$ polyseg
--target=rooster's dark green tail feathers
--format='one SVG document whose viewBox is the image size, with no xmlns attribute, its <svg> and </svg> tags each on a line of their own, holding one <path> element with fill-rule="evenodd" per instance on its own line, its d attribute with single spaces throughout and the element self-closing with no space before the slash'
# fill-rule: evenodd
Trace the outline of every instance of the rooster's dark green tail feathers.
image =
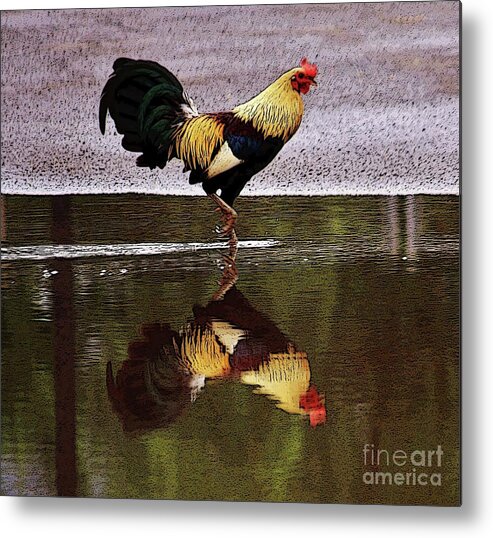
<svg viewBox="0 0 493 538">
<path fill-rule="evenodd" d="M 106 118 L 108 112 L 113 119 L 118 133 L 123 134 L 122 145 L 126 150 L 143 153 L 137 161 L 138 166 L 164 167 L 170 156 L 169 146 L 172 140 L 174 131 L 186 118 L 197 114 L 193 104 L 184 91 L 180 82 L 171 72 L 156 62 L 123 58 L 119 58 L 114 62 L 112 74 L 104 87 L 100 100 L 99 119 L 101 133 L 105 133 Z"/>
</svg>

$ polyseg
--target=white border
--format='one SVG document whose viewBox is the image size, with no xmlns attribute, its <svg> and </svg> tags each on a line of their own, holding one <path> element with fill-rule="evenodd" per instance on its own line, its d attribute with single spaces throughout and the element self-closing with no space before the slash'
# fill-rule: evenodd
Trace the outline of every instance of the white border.
<svg viewBox="0 0 493 538">
<path fill-rule="evenodd" d="M 493 356 L 490 352 L 492 331 L 491 308 L 493 302 L 492 257 L 493 233 L 490 216 L 493 212 L 493 180 L 490 163 L 493 150 L 492 118 L 492 102 L 493 2 L 485 0 L 463 0 L 463 327 L 463 504 L 461 509 L 415 507 L 206 503 L 147 501 L 108 501 L 81 499 L 34 499 L 0 498 L 0 527 L 3 536 L 49 536 L 53 538 L 105 536 L 131 537 L 142 536 L 199 536 L 219 538 L 273 536 L 304 538 L 310 536 L 360 537 L 364 538 L 388 536 L 409 537 L 444 536 L 448 538 L 468 536 L 490 536 L 493 529 L 493 462 L 493 417 Z M 129 0 L 51 1 L 3 0 L 2 9 L 147 6 L 217 4 L 242 4 L 236 0 L 218 0 L 214 2 L 176 0 L 171 2 Z M 251 4 L 263 2 L 249 0 Z M 277 0 L 268 3 L 284 3 Z"/>
</svg>

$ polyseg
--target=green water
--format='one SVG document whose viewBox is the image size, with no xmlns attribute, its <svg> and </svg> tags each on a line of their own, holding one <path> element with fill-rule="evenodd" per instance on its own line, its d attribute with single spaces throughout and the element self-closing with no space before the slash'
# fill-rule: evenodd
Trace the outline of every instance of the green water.
<svg viewBox="0 0 493 538">
<path fill-rule="evenodd" d="M 259 247 L 239 248 L 237 290 L 270 333 L 260 342 L 272 342 L 271 334 L 280 334 L 305 356 L 311 382 L 324 400 L 325 422 L 313 428 L 305 414 L 280 410 L 277 399 L 261 394 L 234 374 L 206 380 L 193 402 L 190 397 L 166 420 L 147 421 L 141 411 L 139 427 L 131 432 L 105 386 L 108 361 L 115 376 L 129 365 L 129 349 L 149 324 L 167 324 L 177 333 L 194 319 L 193 305 L 208 306 L 221 276 L 222 250 L 213 249 L 138 255 L 151 244 L 217 242 L 214 213 L 207 198 L 122 195 L 118 196 L 28 197 L 5 196 L 2 200 L 2 493 L 8 495 L 69 495 L 102 497 L 456 505 L 459 499 L 459 199 L 448 196 L 287 198 L 243 198 L 237 202 L 239 240 L 265 241 Z M 441 473 L 441 485 L 367 485 L 363 473 L 388 468 L 364 465 L 363 450 L 365 443 L 388 452 L 443 449 Z M 47 257 L 42 245 L 65 244 L 58 258 Z M 80 245 L 101 247 L 97 256 L 85 256 L 76 249 Z M 143 393 L 129 390 L 130 407 Z M 123 245 L 137 246 L 132 255 L 118 249 Z"/>
</svg>

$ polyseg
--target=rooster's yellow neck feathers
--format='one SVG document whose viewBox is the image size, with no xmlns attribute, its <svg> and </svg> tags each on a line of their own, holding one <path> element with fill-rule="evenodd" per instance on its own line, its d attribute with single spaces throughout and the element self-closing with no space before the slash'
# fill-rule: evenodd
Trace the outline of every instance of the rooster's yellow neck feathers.
<svg viewBox="0 0 493 538">
<path fill-rule="evenodd" d="M 285 143 L 291 138 L 300 126 L 304 110 L 303 102 L 299 93 L 292 88 L 291 77 L 300 69 L 296 68 L 285 73 L 253 99 L 233 109 L 233 113 L 243 121 L 252 122 L 254 128 L 261 132 L 266 137 L 275 137 L 282 138 Z"/>
<path fill-rule="evenodd" d="M 266 137 L 281 138 L 285 143 L 293 136 L 299 127 L 303 116 L 304 108 L 302 99 L 298 92 L 294 90 L 291 84 L 291 78 L 300 68 L 294 68 L 284 74 L 254 98 L 247 102 L 236 107 L 232 112 L 243 121 L 252 123 L 254 127 Z M 204 114 L 185 121 L 175 134 L 174 149 L 177 157 L 183 161 L 191 169 L 201 168 L 205 169 L 209 167 L 215 151 L 222 144 L 224 137 L 224 125 L 216 120 L 213 114 Z"/>
</svg>

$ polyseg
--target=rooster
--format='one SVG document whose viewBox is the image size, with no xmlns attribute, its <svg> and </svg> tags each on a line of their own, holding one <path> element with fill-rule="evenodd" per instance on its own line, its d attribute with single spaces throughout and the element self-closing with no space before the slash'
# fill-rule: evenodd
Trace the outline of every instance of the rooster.
<svg viewBox="0 0 493 538">
<path fill-rule="evenodd" d="M 232 208 L 236 198 L 250 179 L 269 164 L 300 127 L 304 110 L 301 94 L 306 94 L 312 85 L 316 85 L 317 66 L 303 58 L 300 65 L 286 72 L 255 97 L 230 111 L 200 114 L 176 77 L 167 69 L 156 62 L 119 58 L 114 62 L 112 74 L 104 87 L 100 102 L 99 116 L 101 133 L 105 133 L 107 112 L 113 118 L 117 131 L 123 135 L 122 145 L 126 150 L 141 153 L 137 160 L 137 166 L 162 169 L 174 157 L 184 162 L 184 172 L 190 171 L 189 182 L 193 184 L 201 183 L 204 190 L 217 206 L 216 210 L 222 213 L 223 226 L 222 233 L 236 243 L 235 225 L 238 213 Z"/>
</svg>

